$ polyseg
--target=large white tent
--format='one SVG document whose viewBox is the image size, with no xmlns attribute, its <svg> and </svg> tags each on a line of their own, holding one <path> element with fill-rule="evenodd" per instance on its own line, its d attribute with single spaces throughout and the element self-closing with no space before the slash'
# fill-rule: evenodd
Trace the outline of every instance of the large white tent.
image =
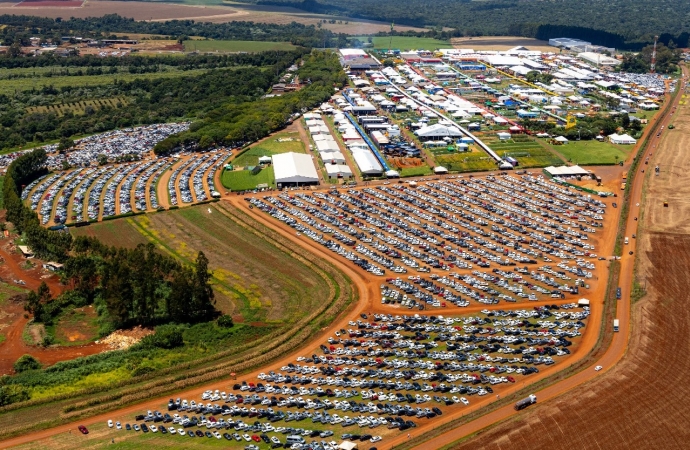
<svg viewBox="0 0 690 450">
<path fill-rule="evenodd" d="M 568 176 L 585 175 L 589 175 L 589 172 L 577 165 L 572 166 L 560 166 L 558 167 L 550 166 L 543 169 L 553 176 Z"/>
<path fill-rule="evenodd" d="M 317 184 L 319 179 L 314 165 L 310 155 L 291 152 L 288 153 L 278 154 L 272 156 L 276 184 L 287 185 L 294 185 Z"/>
<path fill-rule="evenodd" d="M 613 134 L 608 136 L 609 140 L 612 144 L 626 144 L 631 145 L 636 144 L 637 141 L 633 138 L 627 134 L 619 135 L 615 133 Z"/>
<path fill-rule="evenodd" d="M 428 126 L 415 131 L 415 134 L 421 138 L 450 137 L 459 137 L 463 135 L 457 128 L 453 127 L 449 127 L 439 124 Z"/>
</svg>

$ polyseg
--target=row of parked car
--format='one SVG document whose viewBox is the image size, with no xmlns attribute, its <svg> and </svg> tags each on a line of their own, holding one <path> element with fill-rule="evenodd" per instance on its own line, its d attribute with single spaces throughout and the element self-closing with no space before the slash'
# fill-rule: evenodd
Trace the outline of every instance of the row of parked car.
<svg viewBox="0 0 690 450">
<path fill-rule="evenodd" d="M 471 300 L 486 304 L 496 304 L 502 301 L 538 300 L 546 296 L 560 299 L 569 294 L 577 295 L 592 275 L 594 248 L 588 239 L 595 231 L 605 207 L 605 203 L 526 173 L 520 178 L 509 176 L 435 181 L 411 186 L 402 184 L 357 190 L 305 193 L 283 192 L 276 196 L 247 197 L 249 203 L 295 229 L 299 235 L 308 237 L 373 274 L 383 276 L 387 270 L 399 275 L 415 269 L 422 274 L 434 269 L 449 272 L 443 277 L 433 274 L 440 284 L 421 278 L 400 291 L 389 288 L 382 293 L 382 303 L 398 303 L 408 307 L 441 307 L 449 303 L 467 307 Z M 555 272 L 548 266 L 528 268 L 540 261 L 551 262 L 556 258 L 565 270 Z M 574 221 L 590 217 L 595 220 L 586 226 Z M 493 267 L 492 274 L 478 270 Z M 566 271 L 579 277 L 573 281 Z M 509 188 L 514 190 L 514 198 L 508 195 Z M 535 275 L 535 270 L 549 273 Z"/>
<path fill-rule="evenodd" d="M 100 213 L 105 217 L 137 211 L 144 211 L 150 209 L 160 209 L 157 191 L 157 183 L 160 177 L 175 164 L 176 158 L 158 158 L 154 160 L 148 160 L 106 167 L 92 167 L 67 171 L 41 177 L 27 186 L 21 195 L 24 200 L 31 198 L 31 208 L 39 211 L 43 224 L 48 224 L 51 220 L 58 224 L 69 222 L 79 222 L 98 219 Z M 175 185 L 179 184 L 184 202 L 203 201 L 209 199 L 204 181 L 208 184 L 209 194 L 218 196 L 213 179 L 220 164 L 230 153 L 224 150 L 210 152 L 193 157 L 174 171 L 170 183 L 173 188 L 170 193 L 172 205 L 177 205 Z M 196 200 L 190 195 L 193 188 Z"/>
</svg>

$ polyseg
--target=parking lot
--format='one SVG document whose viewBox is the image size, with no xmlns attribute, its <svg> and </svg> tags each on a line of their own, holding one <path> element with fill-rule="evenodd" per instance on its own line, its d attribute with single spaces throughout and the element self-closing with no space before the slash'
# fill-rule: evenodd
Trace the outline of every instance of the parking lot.
<svg viewBox="0 0 690 450">
<path fill-rule="evenodd" d="M 364 314 L 349 323 L 349 328 L 335 331 L 313 353 L 300 356 L 278 369 L 259 373 L 254 378 L 238 380 L 224 390 L 207 390 L 197 398 L 171 398 L 165 411 L 145 411 L 107 425 L 131 433 L 159 433 L 168 435 L 170 440 L 207 439 L 227 440 L 229 445 L 247 448 L 267 448 L 334 449 L 342 440 L 358 441 L 365 449 L 397 433 L 411 431 L 422 423 L 434 420 L 445 413 L 468 407 L 481 399 L 499 399 L 503 387 L 522 382 L 545 367 L 561 363 L 571 353 L 570 346 L 577 345 L 590 313 L 588 306 L 568 303 L 541 307 L 488 310 L 462 316 Z"/>
<path fill-rule="evenodd" d="M 421 182 L 386 184 L 366 188 L 307 193 L 283 192 L 277 195 L 247 197 L 249 204 L 292 228 L 298 237 L 312 240 L 378 278 L 381 284 L 381 303 L 397 307 L 418 308 L 466 307 L 473 304 L 495 305 L 531 301 L 563 301 L 586 295 L 595 272 L 597 235 L 602 230 L 606 204 L 603 199 L 566 188 L 538 174 L 512 174 L 480 178 L 459 176 Z"/>
<path fill-rule="evenodd" d="M 30 202 L 31 208 L 38 212 L 43 224 L 49 225 L 99 220 L 106 217 L 135 212 L 153 211 L 168 206 L 178 206 L 205 201 L 220 195 L 216 190 L 214 179 L 217 171 L 231 153 L 223 149 L 200 154 L 184 153 L 171 157 L 148 159 L 136 162 L 64 171 L 49 174 L 31 183 L 22 193 L 22 198 Z M 160 198 L 159 184 L 167 171 L 172 173 L 166 184 L 166 198 Z"/>
</svg>

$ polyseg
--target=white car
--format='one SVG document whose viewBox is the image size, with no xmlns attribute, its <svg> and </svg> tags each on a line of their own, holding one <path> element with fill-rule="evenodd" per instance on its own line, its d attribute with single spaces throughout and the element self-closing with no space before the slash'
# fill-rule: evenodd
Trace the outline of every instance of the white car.
<svg viewBox="0 0 690 450">
<path fill-rule="evenodd" d="M 152 425 L 149 427 L 152 432 L 154 433 L 158 432 L 158 428 L 154 425 Z"/>
<path fill-rule="evenodd" d="M 603 369 L 603 367 L 601 366 L 596 366 L 595 369 L 595 371 L 599 371 Z"/>
<path fill-rule="evenodd" d="M 470 402 L 464 397 L 461 397 L 460 400 L 464 405 L 469 405 Z"/>
<path fill-rule="evenodd" d="M 370 440 L 370 442 L 374 443 L 378 442 L 382 440 L 381 436 L 373 436 Z"/>
<path fill-rule="evenodd" d="M 112 420 L 108 420 L 107 424 L 109 428 L 112 428 L 113 426 L 113 422 Z"/>
<path fill-rule="evenodd" d="M 116 424 L 116 428 L 119 430 L 123 429 L 122 428 L 122 426 L 120 422 L 117 422 Z"/>
</svg>

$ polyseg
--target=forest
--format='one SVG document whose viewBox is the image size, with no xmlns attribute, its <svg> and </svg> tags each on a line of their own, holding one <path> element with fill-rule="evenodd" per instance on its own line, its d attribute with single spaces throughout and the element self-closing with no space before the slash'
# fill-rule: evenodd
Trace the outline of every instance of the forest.
<svg viewBox="0 0 690 450">
<path fill-rule="evenodd" d="M 0 149 L 8 149 L 27 144 L 35 145 L 73 136 L 96 133 L 129 126 L 164 122 L 184 117 L 198 117 L 228 102 L 248 102 L 264 95 L 283 72 L 308 50 L 302 48 L 289 52 L 265 52 L 251 55 L 163 57 L 140 58 L 136 56 L 117 59 L 104 59 L 103 63 L 114 63 L 119 65 L 56 68 L 55 78 L 67 79 L 67 84 L 58 88 L 49 83 L 41 88 L 31 87 L 11 95 L 0 94 Z M 85 109 L 83 115 L 69 111 L 60 115 L 54 110 L 29 111 L 27 107 L 90 100 L 98 98 L 126 98 L 131 100 L 126 104 Z M 76 82 L 70 83 L 69 73 L 82 73 L 114 73 L 113 82 L 106 85 L 87 87 Z M 179 69 L 197 70 L 195 75 L 150 79 L 145 74 L 165 71 L 171 58 Z M 131 81 L 122 81 L 117 78 L 121 66 L 143 75 Z M 199 76 L 197 68 L 205 70 Z M 210 70 L 215 65 L 218 69 Z M 29 58 L 13 58 L 24 60 Z"/>
<path fill-rule="evenodd" d="M 71 18 L 67 20 L 15 15 L 0 15 L 0 25 L 4 25 L 0 31 L 3 44 L 9 46 L 16 42 L 28 45 L 29 38 L 34 36 L 60 43 L 61 37 L 72 36 L 94 39 L 119 38 L 111 33 L 116 30 L 122 38 L 122 33 L 148 34 L 167 37 L 182 38 L 189 36 L 197 36 L 205 38 L 223 40 L 245 40 L 289 42 L 297 46 L 312 47 L 334 47 L 346 40 L 345 35 L 337 35 L 328 30 L 293 22 L 285 25 L 235 21 L 227 23 L 196 22 L 192 20 L 177 20 L 162 22 L 135 21 L 115 14 L 100 17 L 83 19 Z"/>
<path fill-rule="evenodd" d="M 690 30 L 690 3 L 683 0 L 660 0 L 653 2 L 641 0 L 629 0 L 625 2 L 603 2 L 596 0 L 551 0 L 547 2 L 539 0 L 487 0 L 483 1 L 463 0 L 438 0 L 432 3 L 422 0 L 405 0 L 405 7 L 401 9 L 399 0 L 380 0 L 375 2 L 363 0 L 243 0 L 262 5 L 290 6 L 311 12 L 385 21 L 391 23 L 420 27 L 446 27 L 455 29 L 454 36 L 512 35 L 543 38 L 556 37 L 591 38 L 595 44 L 615 46 L 608 42 L 594 40 L 596 36 L 619 35 L 624 45 L 616 45 L 617 48 L 636 48 L 653 41 L 653 35 L 662 35 L 662 42 L 667 43 L 671 37 L 683 48 Z M 574 22 L 580 26 L 573 27 Z"/>
<path fill-rule="evenodd" d="M 196 145 L 201 149 L 217 145 L 236 146 L 260 139 L 288 124 L 295 113 L 302 113 L 328 100 L 334 94 L 334 87 L 342 87 L 348 79 L 341 68 L 337 55 L 331 52 L 314 51 L 304 58 L 304 63 L 298 72 L 299 78 L 308 85 L 300 90 L 275 97 L 263 98 L 253 101 L 234 101 L 228 102 L 208 112 L 203 119 L 192 124 L 189 131 L 172 136 L 157 144 L 154 150 L 158 155 L 166 154 L 184 145 Z"/>
</svg>

